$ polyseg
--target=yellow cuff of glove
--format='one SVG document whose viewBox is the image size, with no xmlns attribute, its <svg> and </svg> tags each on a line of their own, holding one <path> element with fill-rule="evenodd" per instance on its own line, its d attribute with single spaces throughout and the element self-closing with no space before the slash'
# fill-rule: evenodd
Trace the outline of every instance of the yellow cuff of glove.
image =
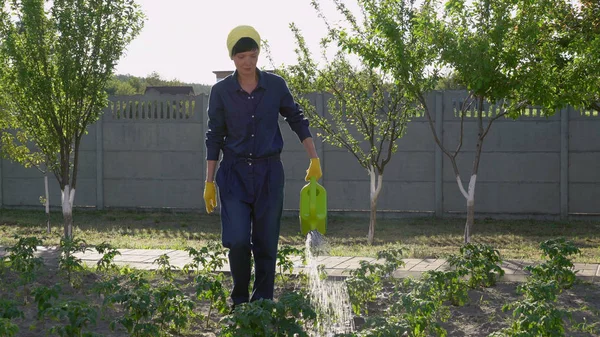
<svg viewBox="0 0 600 337">
<path fill-rule="evenodd" d="M 305 181 L 309 181 L 310 179 L 314 177 L 317 182 L 322 176 L 322 172 L 319 158 L 311 158 L 309 167 L 306 172 L 307 172 L 307 174 L 305 178 Z"/>
<path fill-rule="evenodd" d="M 217 205 L 216 196 L 216 186 L 214 182 L 206 182 L 205 184 L 204 193 L 203 197 L 205 202 L 206 210 L 209 214 L 213 212 Z"/>
</svg>

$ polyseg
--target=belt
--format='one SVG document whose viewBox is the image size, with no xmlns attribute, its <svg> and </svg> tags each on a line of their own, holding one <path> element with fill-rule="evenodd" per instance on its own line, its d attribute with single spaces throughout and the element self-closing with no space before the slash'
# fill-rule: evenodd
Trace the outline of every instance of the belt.
<svg viewBox="0 0 600 337">
<path fill-rule="evenodd" d="M 243 162 L 248 164 L 251 165 L 256 162 L 263 162 L 273 160 L 279 160 L 280 158 L 280 153 L 276 153 L 276 154 L 270 156 L 258 157 L 253 157 L 241 156 L 236 154 L 231 151 L 224 151 L 224 155 L 223 160 L 226 161 L 232 161 L 235 163 Z"/>
</svg>

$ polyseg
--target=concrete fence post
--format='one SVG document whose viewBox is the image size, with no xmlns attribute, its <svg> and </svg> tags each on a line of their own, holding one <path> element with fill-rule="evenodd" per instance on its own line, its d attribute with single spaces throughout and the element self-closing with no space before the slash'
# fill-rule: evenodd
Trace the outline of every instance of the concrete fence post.
<svg viewBox="0 0 600 337">
<path fill-rule="evenodd" d="M 561 124 L 560 131 L 561 129 L 560 168 L 560 216 L 562 220 L 567 220 L 569 213 L 569 114 L 572 108 L 566 107 L 560 110 Z"/>
<path fill-rule="evenodd" d="M 99 211 L 104 209 L 104 178 L 103 169 L 104 155 L 103 144 L 104 140 L 103 133 L 103 126 L 104 116 L 107 111 L 109 111 L 112 102 L 109 101 L 109 106 L 105 109 L 103 111 L 100 117 L 96 123 L 96 190 L 96 207 Z"/>
<path fill-rule="evenodd" d="M 442 218 L 444 213 L 443 206 L 443 153 L 440 147 L 434 141 L 435 151 L 435 217 Z M 435 127 L 436 133 L 441 142 L 443 142 L 443 125 L 444 121 L 443 116 L 443 92 L 435 92 Z"/>
</svg>

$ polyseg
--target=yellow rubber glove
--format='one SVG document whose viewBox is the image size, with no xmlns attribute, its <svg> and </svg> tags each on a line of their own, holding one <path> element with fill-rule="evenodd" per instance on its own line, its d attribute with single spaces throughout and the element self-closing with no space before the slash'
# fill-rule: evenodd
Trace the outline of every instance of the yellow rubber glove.
<svg viewBox="0 0 600 337">
<path fill-rule="evenodd" d="M 217 205 L 216 196 L 216 187 L 214 182 L 207 182 L 205 183 L 204 194 L 204 199 L 207 213 L 212 213 L 214 209 L 215 209 Z"/>
<path fill-rule="evenodd" d="M 311 158 L 309 167 L 306 172 L 307 172 L 307 174 L 305 178 L 305 182 L 310 180 L 310 178 L 314 177 L 317 182 L 322 176 L 322 172 L 319 158 Z"/>
</svg>

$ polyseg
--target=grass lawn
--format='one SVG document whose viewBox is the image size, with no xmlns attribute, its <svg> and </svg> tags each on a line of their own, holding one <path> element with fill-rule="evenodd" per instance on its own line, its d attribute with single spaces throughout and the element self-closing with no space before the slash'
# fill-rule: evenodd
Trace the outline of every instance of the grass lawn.
<svg viewBox="0 0 600 337">
<path fill-rule="evenodd" d="M 106 241 L 119 248 L 137 248 L 182 249 L 189 246 L 199 248 L 208 240 L 220 240 L 220 220 L 218 214 L 164 212 L 124 211 L 100 211 L 74 210 L 74 235 L 93 245 Z M 450 254 L 458 253 L 463 237 L 464 219 L 439 219 L 429 218 L 395 219 L 386 218 L 378 220 L 374 246 L 367 246 L 368 218 L 335 216 L 330 214 L 328 221 L 327 239 L 331 247 L 330 255 L 374 257 L 381 249 L 404 247 L 405 258 L 443 258 Z M 504 259 L 541 260 L 539 243 L 547 239 L 563 237 L 574 242 L 582 250 L 582 255 L 574 257 L 573 262 L 600 263 L 600 221 L 571 221 L 567 222 L 524 220 L 482 220 L 476 220 L 472 238 L 472 242 L 490 244 L 499 250 Z M 46 232 L 44 211 L 1 209 L 0 214 L 0 246 L 12 245 L 15 241 L 13 236 L 35 236 L 43 240 L 44 245 L 58 245 L 62 232 L 62 213 L 54 211 L 51 216 L 52 228 L 51 234 Z M 305 239 L 300 233 L 298 217 L 283 217 L 280 243 L 300 247 L 304 247 Z"/>
</svg>

